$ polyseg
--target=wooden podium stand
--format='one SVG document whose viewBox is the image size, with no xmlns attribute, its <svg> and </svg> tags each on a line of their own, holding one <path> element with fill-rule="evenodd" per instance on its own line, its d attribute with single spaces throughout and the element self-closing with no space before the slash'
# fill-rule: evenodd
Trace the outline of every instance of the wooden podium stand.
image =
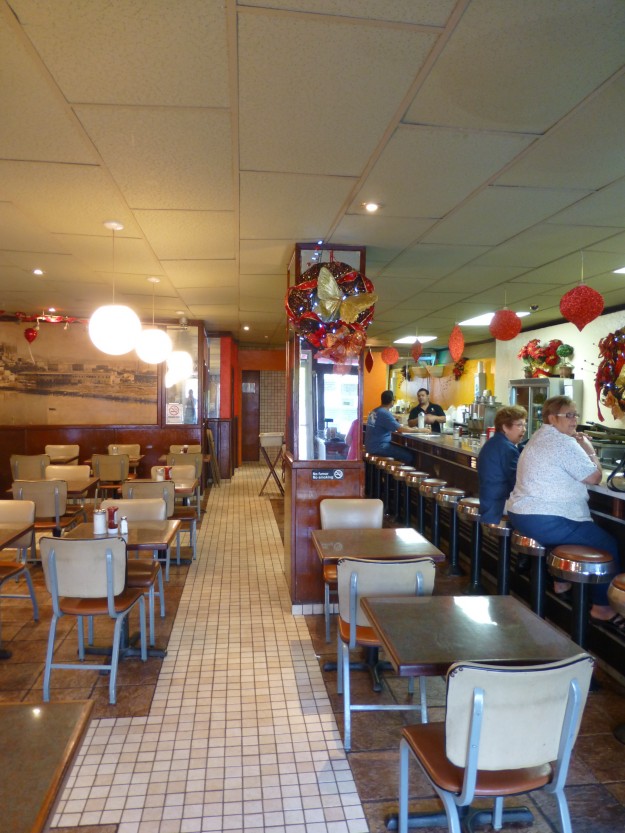
<svg viewBox="0 0 625 833">
<path fill-rule="evenodd" d="M 316 362 L 315 352 L 306 341 L 291 333 L 287 346 L 287 403 L 285 471 L 285 528 L 284 533 L 285 561 L 284 568 L 293 604 L 323 604 L 324 588 L 321 563 L 312 544 L 311 532 L 321 527 L 319 505 L 322 499 L 330 497 L 360 497 L 364 495 L 364 460 L 336 459 L 338 453 L 332 455 L 335 459 L 320 459 L 327 456 L 328 441 L 334 450 L 345 444 L 328 440 L 323 431 L 329 407 L 323 392 L 333 372 L 333 365 Z M 289 286 L 299 283 L 301 274 L 311 265 L 308 260 L 345 262 L 365 275 L 365 248 L 336 245 L 331 252 L 319 250 L 316 244 L 296 244 L 289 268 Z M 362 425 L 363 355 L 353 368 L 349 379 L 357 381 L 357 399 L 347 425 L 357 418 Z"/>
</svg>

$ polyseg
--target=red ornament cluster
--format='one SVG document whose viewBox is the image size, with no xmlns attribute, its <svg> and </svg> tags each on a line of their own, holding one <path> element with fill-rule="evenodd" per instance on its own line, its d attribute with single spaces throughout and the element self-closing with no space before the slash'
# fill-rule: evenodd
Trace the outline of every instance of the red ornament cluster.
<svg viewBox="0 0 625 833">
<path fill-rule="evenodd" d="M 558 348 L 564 343 L 558 339 L 553 339 L 545 344 L 541 343 L 539 339 L 536 338 L 531 340 L 518 351 L 517 357 L 523 360 L 528 368 L 531 369 L 534 377 L 550 376 L 552 371 L 560 362 L 561 357 L 557 352 Z"/>
<path fill-rule="evenodd" d="M 604 306 L 604 300 L 601 294 L 585 284 L 580 284 L 565 294 L 560 300 L 560 310 L 564 318 L 575 324 L 580 332 L 589 323 L 595 319 L 602 313 Z"/>
<path fill-rule="evenodd" d="M 467 357 L 462 357 L 456 361 L 452 369 L 452 372 L 456 381 L 460 381 L 459 380 L 465 372 L 465 367 L 468 360 Z"/>
</svg>

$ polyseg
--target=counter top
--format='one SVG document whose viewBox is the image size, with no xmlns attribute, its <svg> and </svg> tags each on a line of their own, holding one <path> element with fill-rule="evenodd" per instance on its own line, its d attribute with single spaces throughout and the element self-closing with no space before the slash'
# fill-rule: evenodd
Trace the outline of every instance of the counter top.
<svg viewBox="0 0 625 833">
<path fill-rule="evenodd" d="M 409 448 L 422 443 L 425 451 L 425 446 L 437 447 L 466 455 L 466 456 L 476 458 L 481 447 L 480 440 L 467 437 L 455 438 L 450 434 L 425 434 L 393 433 L 392 440 Z"/>
</svg>

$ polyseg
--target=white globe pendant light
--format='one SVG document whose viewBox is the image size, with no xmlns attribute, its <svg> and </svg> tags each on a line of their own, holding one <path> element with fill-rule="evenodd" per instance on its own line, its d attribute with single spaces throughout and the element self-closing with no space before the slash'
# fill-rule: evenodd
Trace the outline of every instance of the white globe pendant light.
<svg viewBox="0 0 625 833">
<path fill-rule="evenodd" d="M 152 284 L 153 292 L 152 328 L 144 328 L 140 333 L 135 348 L 138 357 L 143 361 L 149 364 L 157 364 L 163 362 L 171 354 L 173 347 L 170 337 L 164 330 L 155 327 L 154 322 L 155 315 L 154 310 L 154 303 L 155 285 L 161 281 L 155 277 L 151 277 L 146 280 Z"/>
<path fill-rule="evenodd" d="M 113 303 L 98 308 L 91 316 L 88 327 L 90 339 L 97 349 L 109 355 L 123 355 L 129 352 L 134 348 L 141 329 L 141 323 L 135 312 L 129 306 L 115 304 L 115 232 L 123 229 L 123 225 L 115 221 L 107 221 L 103 225 L 112 232 L 113 248 Z"/>
</svg>

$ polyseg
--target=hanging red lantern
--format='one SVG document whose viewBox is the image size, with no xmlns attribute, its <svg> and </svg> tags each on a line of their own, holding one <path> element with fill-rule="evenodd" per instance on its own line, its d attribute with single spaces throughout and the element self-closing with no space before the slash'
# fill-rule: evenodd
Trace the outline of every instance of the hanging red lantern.
<svg viewBox="0 0 625 833">
<path fill-rule="evenodd" d="M 414 344 L 411 349 L 411 355 L 415 362 L 418 362 L 422 354 L 423 350 L 423 346 L 418 339 Z"/>
<path fill-rule="evenodd" d="M 504 308 L 496 312 L 493 317 L 489 326 L 489 330 L 491 334 L 495 339 L 505 341 L 510 340 L 517 336 L 521 329 L 522 325 L 521 320 L 514 311 Z"/>
<path fill-rule="evenodd" d="M 368 373 L 370 373 L 374 365 L 374 361 L 372 353 L 370 348 L 369 348 L 366 356 L 364 362 L 365 367 Z"/>
<path fill-rule="evenodd" d="M 384 363 L 388 365 L 392 365 L 399 360 L 399 352 L 396 348 L 392 347 L 386 347 L 381 353 L 381 358 Z"/>
<path fill-rule="evenodd" d="M 560 301 L 560 310 L 564 318 L 574 324 L 580 332 L 589 323 L 595 319 L 602 313 L 604 306 L 604 300 L 601 294 L 585 284 L 580 284 L 565 294 Z"/>
<path fill-rule="evenodd" d="M 448 345 L 453 362 L 458 362 L 462 357 L 465 345 L 464 338 L 461 329 L 458 325 L 455 325 L 452 330 L 449 339 Z"/>
<path fill-rule="evenodd" d="M 36 340 L 38 335 L 38 331 L 34 328 L 30 327 L 24 330 L 24 337 L 30 345 Z"/>
</svg>

